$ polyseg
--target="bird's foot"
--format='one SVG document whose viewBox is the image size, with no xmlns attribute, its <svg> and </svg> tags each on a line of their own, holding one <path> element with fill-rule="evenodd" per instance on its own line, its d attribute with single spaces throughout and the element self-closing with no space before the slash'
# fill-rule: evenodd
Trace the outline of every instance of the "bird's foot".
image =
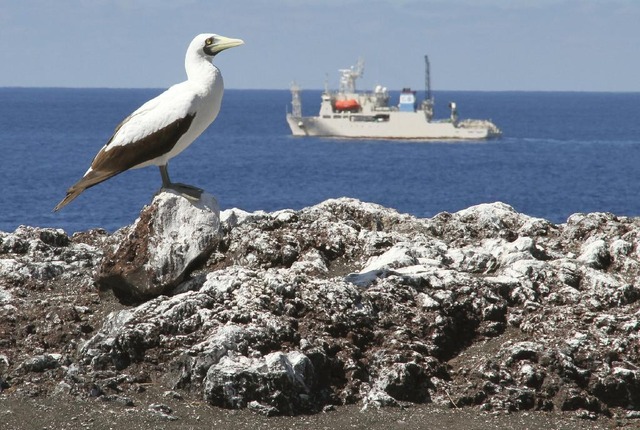
<svg viewBox="0 0 640 430">
<path fill-rule="evenodd" d="M 204 190 L 190 185 L 179 183 L 172 183 L 167 186 L 163 186 L 161 190 L 170 189 L 175 191 L 183 196 L 188 199 L 195 201 L 199 200 Z"/>
</svg>

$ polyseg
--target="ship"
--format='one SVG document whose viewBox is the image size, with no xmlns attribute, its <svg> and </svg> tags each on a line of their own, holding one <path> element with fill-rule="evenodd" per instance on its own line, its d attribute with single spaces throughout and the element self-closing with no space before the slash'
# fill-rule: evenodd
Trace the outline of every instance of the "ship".
<svg viewBox="0 0 640 430">
<path fill-rule="evenodd" d="M 449 118 L 438 120 L 434 119 L 434 98 L 431 91 L 429 58 L 425 54 L 425 91 L 424 100 L 418 104 L 417 92 L 404 87 L 399 95 L 397 104 L 392 105 L 389 91 L 379 84 L 372 92 L 356 91 L 356 80 L 362 76 L 364 71 L 364 62 L 361 58 L 355 66 L 340 70 L 339 90 L 330 92 L 327 82 L 321 97 L 319 116 L 311 117 L 302 116 L 301 88 L 294 82 L 291 87 L 291 112 L 287 112 L 286 119 L 294 136 L 312 136 L 366 139 L 437 140 L 487 139 L 501 136 L 501 130 L 489 120 L 468 119 L 459 120 L 456 102 L 449 103 L 450 114 Z"/>
</svg>

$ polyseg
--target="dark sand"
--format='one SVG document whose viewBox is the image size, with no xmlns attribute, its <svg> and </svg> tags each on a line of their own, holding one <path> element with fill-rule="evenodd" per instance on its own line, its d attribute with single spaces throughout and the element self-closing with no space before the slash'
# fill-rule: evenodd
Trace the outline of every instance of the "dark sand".
<svg viewBox="0 0 640 430">
<path fill-rule="evenodd" d="M 24 399 L 10 398 L 0 395 L 0 428 L 8 430 L 19 429 L 181 429 L 193 430 L 206 429 L 236 429 L 240 430 L 259 429 L 414 429 L 481 430 L 493 429 L 526 430 L 557 430 L 640 428 L 640 420 L 621 420 L 602 418 L 591 420 L 579 418 L 573 413 L 522 412 L 511 414 L 492 414 L 469 408 L 461 409 L 445 409 L 432 405 L 418 405 L 403 409 L 395 408 L 361 411 L 358 406 L 339 407 L 332 411 L 308 416 L 286 417 L 267 417 L 248 410 L 226 410 L 210 406 L 206 403 L 172 399 L 162 403 L 173 410 L 170 415 L 149 411 L 149 404 L 136 400 L 135 406 L 130 407 L 97 399 L 79 401 L 72 398 Z"/>
</svg>

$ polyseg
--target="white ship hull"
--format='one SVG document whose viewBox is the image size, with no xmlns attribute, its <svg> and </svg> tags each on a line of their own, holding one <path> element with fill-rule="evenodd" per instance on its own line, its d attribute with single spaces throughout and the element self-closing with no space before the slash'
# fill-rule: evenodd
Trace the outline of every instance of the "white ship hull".
<svg viewBox="0 0 640 430">
<path fill-rule="evenodd" d="M 469 124 L 459 123 L 456 127 L 451 121 L 435 122 L 427 122 L 423 112 L 392 112 L 388 121 L 358 121 L 356 115 L 334 115 L 328 118 L 318 117 L 296 117 L 287 114 L 287 121 L 294 136 L 310 136 L 356 138 L 416 140 L 481 139 L 483 140 L 500 134 L 493 130 L 491 123 L 486 124 L 484 120 Z"/>
</svg>

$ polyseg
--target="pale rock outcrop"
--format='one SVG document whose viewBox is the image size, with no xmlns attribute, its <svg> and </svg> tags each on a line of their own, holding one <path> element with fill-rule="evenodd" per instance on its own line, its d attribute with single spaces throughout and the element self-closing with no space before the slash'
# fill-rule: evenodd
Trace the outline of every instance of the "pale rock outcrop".
<svg viewBox="0 0 640 430">
<path fill-rule="evenodd" d="M 165 190 L 156 196 L 151 204 L 143 209 L 138 219 L 122 233 L 125 237 L 110 250 L 106 254 L 96 279 L 100 286 L 113 289 L 124 295 L 137 299 L 157 296 L 178 285 L 193 266 L 207 259 L 220 239 L 220 210 L 217 202 L 212 195 L 204 193 L 198 201 L 188 199 L 171 190 Z"/>
</svg>

